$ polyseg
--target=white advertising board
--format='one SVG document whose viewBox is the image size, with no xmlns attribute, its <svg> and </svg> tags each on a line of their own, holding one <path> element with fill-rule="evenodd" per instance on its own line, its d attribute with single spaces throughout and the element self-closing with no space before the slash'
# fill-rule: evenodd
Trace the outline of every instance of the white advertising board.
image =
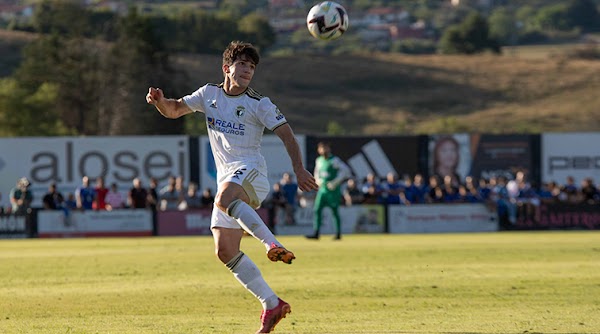
<svg viewBox="0 0 600 334">
<path fill-rule="evenodd" d="M 105 211 L 77 211 L 66 214 L 61 210 L 56 210 L 48 211 L 44 210 L 38 211 L 38 236 L 41 238 L 52 237 L 84 237 L 107 236 L 148 236 L 152 235 L 152 214 L 150 210 L 140 209 L 123 209 L 125 210 Z"/>
<path fill-rule="evenodd" d="M 600 133 L 548 133 L 542 135 L 542 159 L 541 163 L 542 173 L 542 182 L 549 182 L 554 181 L 560 184 L 565 184 L 566 177 L 570 176 L 574 177 L 578 187 L 584 178 L 592 178 L 596 184 L 600 181 Z"/>
<path fill-rule="evenodd" d="M 154 177 L 161 181 L 172 175 L 182 175 L 186 180 L 189 176 L 188 138 L 184 136 L 123 136 L 119 137 L 46 137 L 0 138 L 0 192 L 3 196 L 3 206 L 7 206 L 9 193 L 19 178 L 25 177 L 29 179 L 34 196 L 34 206 L 41 206 L 41 201 L 51 182 L 56 182 L 58 190 L 66 197 L 67 193 L 73 192 L 81 183 L 82 177 L 87 175 L 92 180 L 100 175 L 104 175 L 107 186 L 113 182 L 117 183 L 121 191 L 126 192 L 132 185 L 132 180 L 137 177 L 141 179 L 144 186 L 148 185 L 149 178 Z"/>
<path fill-rule="evenodd" d="M 339 208 L 341 222 L 342 234 L 367 233 L 385 233 L 385 214 L 383 205 L 356 205 L 349 207 L 343 206 Z M 280 235 L 305 235 L 312 234 L 313 228 L 314 216 L 312 206 L 305 208 L 298 208 L 295 213 L 295 223 L 288 225 L 284 223 L 285 220 L 280 214 L 276 220 L 275 232 Z M 335 225 L 330 208 L 325 208 L 322 213 L 323 217 L 320 233 L 325 235 L 335 233 Z"/>
<path fill-rule="evenodd" d="M 460 232 L 489 232 L 498 230 L 498 223 L 497 216 L 494 212 L 490 212 L 484 204 L 430 204 L 426 205 L 412 205 L 408 206 L 394 205 L 388 206 L 388 223 L 389 233 L 437 233 Z"/>
<path fill-rule="evenodd" d="M 262 140 L 261 147 L 261 152 L 266 161 L 268 170 L 268 178 L 271 185 L 281 180 L 283 174 L 287 172 L 293 174 L 291 162 L 284 145 L 280 138 L 275 135 L 265 135 Z M 216 168 L 209 141 L 208 136 L 202 136 L 200 139 L 199 149 L 200 163 L 200 183 L 203 188 L 211 188 L 215 194 L 216 190 Z M 305 157 L 305 136 L 296 136 L 301 151 L 301 155 L 304 163 L 306 166 Z"/>
</svg>

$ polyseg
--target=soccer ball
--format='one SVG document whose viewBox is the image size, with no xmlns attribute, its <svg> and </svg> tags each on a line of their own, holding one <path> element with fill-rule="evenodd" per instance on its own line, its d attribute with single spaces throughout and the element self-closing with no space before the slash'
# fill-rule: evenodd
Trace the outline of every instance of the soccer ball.
<svg viewBox="0 0 600 334">
<path fill-rule="evenodd" d="M 340 37 L 348 29 L 349 21 L 346 10 L 338 3 L 331 1 L 324 1 L 312 7 L 307 16 L 307 27 L 312 36 L 319 39 L 326 40 L 332 40 Z"/>
</svg>

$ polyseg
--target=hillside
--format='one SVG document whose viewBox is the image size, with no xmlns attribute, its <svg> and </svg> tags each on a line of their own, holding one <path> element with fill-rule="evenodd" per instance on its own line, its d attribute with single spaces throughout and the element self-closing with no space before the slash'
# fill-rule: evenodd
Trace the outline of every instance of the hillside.
<svg viewBox="0 0 600 334">
<path fill-rule="evenodd" d="M 533 57 L 515 51 L 499 56 L 488 55 L 468 56 L 412 56 L 393 54 L 369 54 L 349 56 L 311 56 L 263 57 L 253 84 L 254 88 L 274 101 L 290 121 L 297 133 L 311 134 L 326 133 L 330 121 L 339 124 L 346 134 L 416 134 L 450 132 L 475 132 L 498 133 L 568 131 L 600 131 L 600 61 L 569 60 L 555 52 L 553 57 L 537 55 Z M 206 82 L 219 82 L 223 79 L 220 72 L 221 56 L 193 55 L 179 55 L 174 57 L 177 66 L 188 72 L 191 90 Z M 32 38 L 29 34 L 0 31 L 0 77 L 10 75 L 19 59 L 18 51 Z"/>
<path fill-rule="evenodd" d="M 525 57 L 516 55 L 442 56 L 415 56 L 376 54 L 359 56 L 304 56 L 280 58 L 267 58 L 262 61 L 255 77 L 254 87 L 262 93 L 271 97 L 284 113 L 298 133 L 324 133 L 330 121 L 338 122 L 348 134 L 413 134 L 463 131 L 497 133 L 565 131 L 600 131 L 600 61 L 567 60 L 563 57 Z M 220 57 L 186 56 L 179 59 L 197 83 L 221 80 L 219 71 Z"/>
</svg>

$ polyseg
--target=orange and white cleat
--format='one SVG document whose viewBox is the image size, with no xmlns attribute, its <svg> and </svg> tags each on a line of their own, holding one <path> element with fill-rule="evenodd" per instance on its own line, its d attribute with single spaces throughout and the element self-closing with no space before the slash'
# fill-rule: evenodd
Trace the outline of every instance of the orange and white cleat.
<svg viewBox="0 0 600 334">
<path fill-rule="evenodd" d="M 279 299 L 278 305 L 274 308 L 269 310 L 263 310 L 261 314 L 261 328 L 255 333 L 268 333 L 272 332 L 277 324 L 291 312 L 291 306 L 283 300 Z"/>
<path fill-rule="evenodd" d="M 271 247 L 267 252 L 267 256 L 269 260 L 274 262 L 281 261 L 287 264 L 291 264 L 294 259 L 296 258 L 294 254 L 290 251 L 285 248 L 285 247 L 277 245 L 275 243 L 271 243 Z"/>
</svg>

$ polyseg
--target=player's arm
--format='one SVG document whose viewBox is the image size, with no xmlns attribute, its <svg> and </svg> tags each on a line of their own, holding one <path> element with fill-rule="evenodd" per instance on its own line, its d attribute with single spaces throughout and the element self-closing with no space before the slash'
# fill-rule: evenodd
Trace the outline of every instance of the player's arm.
<svg viewBox="0 0 600 334">
<path fill-rule="evenodd" d="M 290 126 L 286 123 L 276 128 L 274 132 L 282 141 L 291 160 L 293 169 L 297 179 L 299 188 L 303 191 L 318 190 L 318 186 L 312 174 L 306 170 L 302 162 L 300 148 L 298 143 Z"/>
<path fill-rule="evenodd" d="M 328 182 L 328 188 L 333 189 L 340 185 L 340 184 L 351 176 L 351 171 L 349 167 L 338 157 L 335 157 L 334 167 L 338 170 L 337 175 L 335 179 Z"/>
<path fill-rule="evenodd" d="M 156 88 L 150 87 L 146 99 L 147 103 L 155 106 L 156 108 L 164 117 L 174 119 L 193 112 L 193 110 L 181 99 L 170 99 L 166 98 L 160 88 Z"/>
</svg>

